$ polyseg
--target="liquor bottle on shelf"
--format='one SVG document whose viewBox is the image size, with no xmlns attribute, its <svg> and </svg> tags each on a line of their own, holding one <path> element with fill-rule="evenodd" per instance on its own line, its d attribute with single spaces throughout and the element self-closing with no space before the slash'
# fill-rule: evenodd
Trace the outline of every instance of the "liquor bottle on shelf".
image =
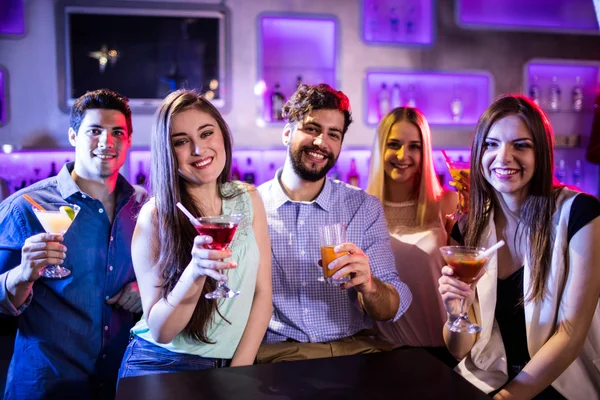
<svg viewBox="0 0 600 400">
<path fill-rule="evenodd" d="M 401 90 L 400 86 L 397 82 L 392 86 L 391 95 L 391 105 L 392 109 L 396 108 L 401 107 L 402 103 L 401 98 Z"/>
<path fill-rule="evenodd" d="M 564 183 L 565 183 L 567 176 L 566 164 L 564 159 L 560 159 L 558 163 L 558 166 L 556 170 L 555 175 L 559 182 Z"/>
<path fill-rule="evenodd" d="M 298 75 L 296 78 L 295 88 L 297 88 L 303 83 L 303 79 L 301 75 Z"/>
<path fill-rule="evenodd" d="M 454 97 L 452 101 L 451 102 L 450 107 L 452 118 L 453 121 L 456 122 L 461 120 L 463 115 L 464 108 L 464 104 L 460 96 L 458 89 L 455 86 L 454 93 Z"/>
<path fill-rule="evenodd" d="M 368 30 L 366 33 L 366 39 L 369 40 L 377 39 L 379 35 L 380 21 L 379 9 L 379 5 L 377 0 L 373 0 L 370 11 L 368 17 L 369 18 L 368 25 Z"/>
<path fill-rule="evenodd" d="M 48 176 L 48 177 L 52 177 L 57 175 L 57 171 L 56 164 L 55 162 L 51 162 L 51 166 L 49 175 Z"/>
<path fill-rule="evenodd" d="M 408 10 L 406 16 L 405 26 L 406 28 L 406 34 L 409 35 L 413 34 L 415 31 L 415 18 L 416 20 L 415 11 L 415 6 L 413 5 L 409 5 Z"/>
<path fill-rule="evenodd" d="M 280 87 L 279 83 L 275 83 L 274 90 L 271 96 L 271 117 L 273 121 L 283 121 L 283 112 L 282 108 L 284 104 L 285 100 L 284 95 L 280 91 Z"/>
<path fill-rule="evenodd" d="M 573 168 L 572 175 L 572 184 L 576 187 L 580 189 L 583 189 L 583 169 L 581 160 L 576 160 L 575 163 L 575 167 Z"/>
<path fill-rule="evenodd" d="M 572 90 L 572 107 L 573 111 L 580 112 L 582 111 L 583 107 L 583 89 L 581 85 L 581 80 L 580 76 L 577 76 L 576 79 L 575 85 Z"/>
<path fill-rule="evenodd" d="M 241 179 L 241 175 L 238 167 L 238 163 L 236 158 L 234 158 L 232 163 L 231 174 L 231 180 L 238 181 L 242 180 Z"/>
<path fill-rule="evenodd" d="M 390 8 L 389 24 L 390 22 L 390 32 L 393 34 L 398 34 L 400 29 L 400 21 L 395 7 Z"/>
<path fill-rule="evenodd" d="M 357 170 L 356 162 L 355 158 L 352 158 L 350 164 L 350 169 L 348 173 L 346 182 L 351 185 L 354 186 L 359 187 L 360 179 L 360 177 Z"/>
<path fill-rule="evenodd" d="M 30 179 L 30 184 L 32 184 L 38 182 L 40 179 L 40 175 L 41 169 L 39 168 L 34 168 L 34 177 Z"/>
<path fill-rule="evenodd" d="M 390 92 L 387 87 L 385 81 L 381 86 L 380 90 L 377 96 L 377 100 L 378 108 L 379 119 L 383 118 L 390 110 Z"/>
<path fill-rule="evenodd" d="M 541 97 L 541 89 L 539 85 L 539 79 L 537 75 L 533 77 L 533 81 L 530 86 L 529 91 L 529 96 L 532 101 L 539 106 L 540 105 Z"/>
<path fill-rule="evenodd" d="M 560 110 L 561 94 L 561 90 L 558 84 L 558 78 L 555 76 L 553 76 L 552 81 L 549 92 L 549 107 L 550 111 L 556 112 Z"/>
<path fill-rule="evenodd" d="M 406 105 L 407 107 L 416 108 L 415 87 L 412 83 L 408 87 L 408 97 Z"/>
<path fill-rule="evenodd" d="M 328 175 L 331 179 L 335 180 L 339 180 L 340 179 L 340 175 L 336 165 L 334 165 L 332 169 L 329 171 Z"/>
<path fill-rule="evenodd" d="M 147 182 L 147 177 L 144 171 L 144 165 L 143 161 L 139 161 L 138 166 L 138 171 L 136 175 L 135 180 L 136 184 L 142 186 L 146 187 L 145 186 Z"/>
<path fill-rule="evenodd" d="M 275 163 L 272 162 L 270 163 L 269 164 L 267 178 L 267 179 L 271 179 L 275 178 L 276 173 L 277 169 L 276 168 Z"/>
<path fill-rule="evenodd" d="M 254 170 L 252 164 L 252 160 L 249 156 L 246 161 L 246 171 L 244 172 L 243 179 L 246 182 L 250 184 L 254 184 L 256 182 Z"/>
</svg>

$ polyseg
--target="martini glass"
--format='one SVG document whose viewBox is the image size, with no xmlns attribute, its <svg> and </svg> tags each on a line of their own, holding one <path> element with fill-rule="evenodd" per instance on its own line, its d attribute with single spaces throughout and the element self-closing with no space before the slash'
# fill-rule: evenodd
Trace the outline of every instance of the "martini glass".
<svg viewBox="0 0 600 400">
<path fill-rule="evenodd" d="M 444 246 L 439 249 L 445 261 L 453 270 L 453 276 L 462 281 L 470 285 L 477 279 L 483 267 L 492 255 L 482 256 L 480 255 L 487 249 L 478 247 L 452 246 Z M 453 322 L 446 325 L 449 330 L 453 332 L 466 333 L 475 333 L 480 332 L 482 328 L 478 325 L 471 322 L 468 317 L 468 312 L 465 308 L 465 300 L 464 297 L 461 301 L 459 317 Z"/>
<path fill-rule="evenodd" d="M 219 216 L 214 216 L 194 218 L 196 222 L 194 226 L 199 235 L 206 235 L 212 237 L 212 243 L 204 244 L 204 248 L 214 250 L 226 250 L 230 244 L 233 238 L 237 228 L 242 218 L 242 215 L 223 215 Z M 240 294 L 240 292 L 230 289 L 225 280 L 220 280 L 215 291 L 206 294 L 205 297 L 209 299 L 231 298 Z"/>
<path fill-rule="evenodd" d="M 33 210 L 41 225 L 47 233 L 64 235 L 70 227 L 73 221 L 80 211 L 80 206 L 67 203 L 44 203 L 44 210 L 41 210 L 34 206 Z M 55 279 L 64 278 L 72 273 L 68 268 L 58 265 L 47 265 L 42 271 L 41 275 L 47 278 Z"/>
</svg>

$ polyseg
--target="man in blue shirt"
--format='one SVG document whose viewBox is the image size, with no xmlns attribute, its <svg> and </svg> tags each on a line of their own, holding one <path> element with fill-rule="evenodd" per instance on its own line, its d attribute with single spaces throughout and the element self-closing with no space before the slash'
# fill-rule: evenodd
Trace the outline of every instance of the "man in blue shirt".
<svg viewBox="0 0 600 400">
<path fill-rule="evenodd" d="M 314 86 L 300 85 L 282 109 L 288 121 L 284 129 L 283 140 L 288 149 L 285 165 L 276 173 L 276 178 L 258 187 L 266 208 L 272 247 L 273 283 L 273 296 L 274 310 L 264 342 L 257 356 L 257 362 L 273 362 L 369 352 L 387 347 L 382 343 L 367 336 L 364 331 L 372 328 L 372 320 L 397 320 L 406 311 L 412 300 L 411 291 L 398 278 L 382 206 L 378 199 L 355 187 L 327 178 L 326 174 L 335 164 L 340 153 L 343 140 L 351 120 L 349 101 L 344 94 L 324 84 Z M 337 246 L 336 253 L 349 252 L 330 263 L 329 269 L 342 268 L 334 274 L 334 280 L 350 273 L 351 279 L 339 287 L 322 282 L 320 245 L 317 233 L 319 225 L 333 224 L 340 222 L 346 225 L 348 242 Z"/>
<path fill-rule="evenodd" d="M 0 314 L 18 316 L 18 328 L 13 356 L 9 368 L 4 399 L 68 399 L 113 398 L 118 369 L 134 322 L 134 313 L 141 312 L 141 304 L 131 260 L 130 244 L 140 203 L 136 200 L 133 187 L 118 173 L 126 159 L 132 135 L 131 111 L 126 98 L 107 89 L 87 93 L 76 101 L 71 111 L 69 141 L 75 148 L 75 162 L 66 164 L 56 177 L 48 178 L 15 193 L 0 204 Z M 25 193 L 42 206 L 52 203 L 67 203 L 79 206 L 80 210 L 65 235 L 45 233 L 28 201 L 24 197 Z M 60 264 L 72 272 L 62 279 L 47 278 L 41 275 L 48 264 Z"/>
</svg>

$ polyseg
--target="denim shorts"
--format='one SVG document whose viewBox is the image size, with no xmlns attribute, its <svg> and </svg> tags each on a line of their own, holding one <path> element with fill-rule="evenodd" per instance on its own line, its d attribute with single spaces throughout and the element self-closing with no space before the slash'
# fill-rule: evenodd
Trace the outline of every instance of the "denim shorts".
<svg viewBox="0 0 600 400">
<path fill-rule="evenodd" d="M 195 355 L 172 352 L 166 349 L 134 336 L 130 342 L 124 354 L 120 369 L 118 378 L 141 376 L 145 375 L 167 373 L 186 371 L 192 371 L 226 367 L 230 365 L 231 360 L 227 359 L 207 358 Z"/>
</svg>

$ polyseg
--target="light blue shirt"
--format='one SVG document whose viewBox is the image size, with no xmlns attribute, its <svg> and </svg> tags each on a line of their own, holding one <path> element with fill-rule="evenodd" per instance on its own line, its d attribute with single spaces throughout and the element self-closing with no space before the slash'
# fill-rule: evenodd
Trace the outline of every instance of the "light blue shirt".
<svg viewBox="0 0 600 400">
<path fill-rule="evenodd" d="M 230 182 L 223 185 L 223 192 L 244 191 L 233 199 L 223 199 L 223 215 L 229 215 L 238 214 L 243 216 L 229 247 L 232 251 L 231 260 L 237 261 L 239 267 L 225 272 L 228 276 L 228 286 L 233 290 L 239 290 L 240 294 L 236 297 L 218 300 L 219 313 L 214 313 L 212 322 L 207 332 L 207 337 L 215 344 L 209 344 L 194 340 L 181 333 L 174 338 L 172 342 L 166 344 L 158 343 L 153 339 L 146 321 L 142 318 L 132 330 L 133 334 L 149 342 L 173 352 L 196 355 L 209 358 L 232 359 L 242 337 L 248 321 L 254 297 L 260 259 L 260 254 L 253 228 L 253 214 L 252 202 L 246 185 L 240 182 Z"/>
<path fill-rule="evenodd" d="M 373 328 L 372 320 L 359 305 L 357 293 L 354 289 L 344 290 L 319 280 L 322 275 L 322 269 L 317 262 L 321 258 L 318 234 L 318 225 L 342 222 L 346 224 L 348 241 L 353 243 L 363 250 L 368 257 L 372 275 L 380 280 L 393 286 L 400 294 L 400 306 L 393 320 L 397 320 L 406 310 L 413 299 L 409 288 L 401 282 L 395 267 L 395 260 L 390 247 L 390 240 L 382 206 L 378 199 L 357 188 L 335 180 L 326 179 L 322 191 L 313 202 L 298 202 L 290 200 L 283 190 L 278 179 L 282 171 L 278 171 L 276 178 L 262 185 L 258 189 L 265 204 L 272 248 L 273 301 L 274 310 L 265 339 L 266 344 L 284 341 L 289 338 L 302 342 L 327 342 L 350 336 L 361 330 Z"/>
</svg>

